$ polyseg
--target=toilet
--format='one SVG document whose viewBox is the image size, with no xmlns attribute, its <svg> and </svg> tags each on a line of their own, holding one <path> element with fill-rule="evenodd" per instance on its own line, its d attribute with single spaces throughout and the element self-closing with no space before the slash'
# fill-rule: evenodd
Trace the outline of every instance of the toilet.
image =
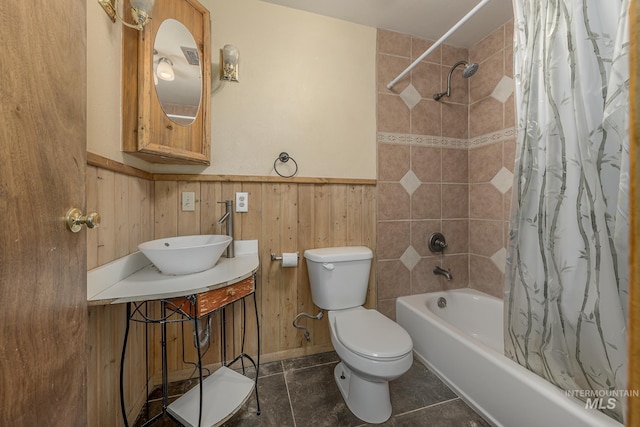
<svg viewBox="0 0 640 427">
<path fill-rule="evenodd" d="M 399 325 L 377 311 L 361 307 L 365 302 L 373 253 L 369 248 L 360 246 L 307 249 L 304 254 L 307 263 L 313 302 L 319 307 L 328 311 L 328 316 L 331 341 L 340 360 L 334 371 L 334 376 L 339 389 L 351 412 L 363 421 L 370 423 L 382 423 L 390 417 L 392 410 L 389 393 L 389 382 L 405 373 L 413 363 L 413 344 L 409 334 Z"/>
</svg>

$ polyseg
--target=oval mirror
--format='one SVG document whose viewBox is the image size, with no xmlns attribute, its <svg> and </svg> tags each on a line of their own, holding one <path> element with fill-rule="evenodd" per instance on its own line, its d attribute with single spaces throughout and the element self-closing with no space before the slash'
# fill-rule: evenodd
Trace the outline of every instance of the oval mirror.
<svg viewBox="0 0 640 427">
<path fill-rule="evenodd" d="M 153 77 L 159 102 L 164 112 L 171 121 L 181 125 L 190 125 L 195 119 L 199 110 L 202 93 L 202 74 L 197 46 L 193 37 L 185 26 L 175 19 L 166 19 L 159 27 L 154 41 L 153 62 Z"/>
</svg>

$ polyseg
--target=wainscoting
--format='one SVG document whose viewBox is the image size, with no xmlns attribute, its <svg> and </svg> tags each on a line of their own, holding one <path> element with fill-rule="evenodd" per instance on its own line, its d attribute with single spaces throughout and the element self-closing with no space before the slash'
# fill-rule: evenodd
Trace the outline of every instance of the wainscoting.
<svg viewBox="0 0 640 427">
<path fill-rule="evenodd" d="M 214 176 L 192 175 L 151 175 L 90 154 L 87 175 L 87 210 L 98 210 L 102 217 L 102 224 L 97 233 L 87 232 L 89 270 L 135 251 L 138 243 L 155 238 L 183 235 L 221 233 L 225 230 L 217 223 L 225 208 L 218 201 L 233 200 L 237 191 L 249 192 L 249 213 L 234 213 L 236 239 L 258 239 L 261 263 L 257 276 L 257 293 L 261 332 L 261 361 L 268 362 L 332 350 L 326 320 L 305 322 L 311 335 L 311 341 L 307 342 L 300 331 L 292 327 L 292 320 L 298 312 L 316 313 L 318 309 L 312 302 L 303 253 L 308 248 L 348 245 L 364 245 L 376 250 L 376 189 L 374 180 Z M 89 344 L 88 401 L 90 425 L 122 425 L 119 404 L 119 365 L 125 322 L 124 305 L 111 306 L 94 306 L 89 309 Z M 127 355 L 125 398 L 127 405 L 128 419 L 132 422 L 143 402 L 147 379 L 150 385 L 160 383 L 159 327 L 148 327 L 149 357 L 149 379 L 145 375 L 145 329 L 143 325 L 133 325 Z M 190 374 L 193 367 L 182 362 L 182 326 L 175 324 L 169 326 L 168 346 L 170 381 L 180 380 Z M 227 357 L 233 357 L 240 347 L 242 311 L 241 302 L 225 310 Z M 221 362 L 220 339 L 220 314 L 215 314 L 212 323 L 212 347 L 203 361 L 214 369 Z M 246 350 L 250 354 L 257 353 L 254 304 L 247 304 Z M 279 262 L 271 262 L 269 253 L 300 252 L 298 268 L 282 268 Z M 196 196 L 195 212 L 182 212 L 180 198 L 182 191 L 194 191 Z M 191 325 L 184 325 L 185 359 L 195 360 Z M 374 307 L 376 299 L 375 271 L 372 267 L 366 306 Z M 151 315 L 159 310 L 158 304 L 149 304 Z"/>
</svg>

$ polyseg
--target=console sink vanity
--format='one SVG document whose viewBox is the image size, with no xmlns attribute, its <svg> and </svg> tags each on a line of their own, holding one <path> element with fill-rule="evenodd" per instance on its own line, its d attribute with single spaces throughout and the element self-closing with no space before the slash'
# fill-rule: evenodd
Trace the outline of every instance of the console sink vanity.
<svg viewBox="0 0 640 427">
<path fill-rule="evenodd" d="M 255 293 L 255 275 L 259 267 L 258 242 L 254 240 L 234 242 L 235 258 L 221 258 L 213 268 L 197 273 L 172 276 L 163 274 L 139 251 L 88 272 L 88 305 L 127 304 L 127 324 L 122 352 L 120 395 L 123 414 L 125 414 L 122 379 L 130 322 L 159 323 L 162 329 L 162 374 L 163 410 L 158 416 L 151 419 L 145 425 L 151 424 L 166 412 L 173 418 L 185 426 L 208 426 L 219 425 L 235 413 L 244 403 L 254 390 L 256 395 L 258 414 L 260 410 L 257 391 L 257 376 L 251 379 L 227 367 L 244 357 L 259 370 L 259 323 L 256 315 L 258 331 L 258 352 L 256 360 L 242 351 L 227 364 L 225 359 L 222 366 L 205 379 L 202 375 L 202 357 L 199 338 L 194 340 L 198 355 L 197 359 L 199 384 L 169 406 L 167 397 L 168 391 L 166 336 L 166 323 L 189 321 L 193 323 L 196 337 L 201 320 L 237 301 L 253 296 L 254 309 L 257 308 Z M 151 301 L 160 301 L 162 313 L 158 319 L 152 319 L 145 315 L 146 304 Z"/>
</svg>

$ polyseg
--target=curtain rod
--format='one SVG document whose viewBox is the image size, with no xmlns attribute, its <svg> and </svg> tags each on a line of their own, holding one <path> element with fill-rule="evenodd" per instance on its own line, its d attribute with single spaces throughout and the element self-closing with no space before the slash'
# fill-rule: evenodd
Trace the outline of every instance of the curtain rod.
<svg viewBox="0 0 640 427">
<path fill-rule="evenodd" d="M 392 81 L 387 86 L 388 89 L 392 89 L 397 83 L 419 63 L 449 37 L 455 31 L 464 24 L 491 0 L 481 0 L 478 4 L 459 21 L 438 40 L 428 49 Z"/>
</svg>

